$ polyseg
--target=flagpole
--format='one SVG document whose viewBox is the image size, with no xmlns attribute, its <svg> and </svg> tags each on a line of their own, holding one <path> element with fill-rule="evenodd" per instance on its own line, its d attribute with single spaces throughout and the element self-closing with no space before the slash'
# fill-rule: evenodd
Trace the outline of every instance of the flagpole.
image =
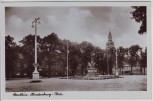
<svg viewBox="0 0 153 101">
<path fill-rule="evenodd" d="M 68 40 L 67 42 L 67 80 L 68 78 Z"/>
<path fill-rule="evenodd" d="M 115 75 L 117 77 L 119 77 L 119 71 L 118 68 L 119 70 L 118 65 L 118 56 L 117 58 L 118 54 L 117 47 L 116 49 L 116 62 Z"/>
</svg>

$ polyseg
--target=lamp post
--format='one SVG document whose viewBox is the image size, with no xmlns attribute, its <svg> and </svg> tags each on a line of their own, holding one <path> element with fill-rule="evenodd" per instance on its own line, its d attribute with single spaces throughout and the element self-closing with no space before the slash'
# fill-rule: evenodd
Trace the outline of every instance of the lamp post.
<svg viewBox="0 0 153 101">
<path fill-rule="evenodd" d="M 67 43 L 67 80 L 68 78 L 68 53 L 69 55 L 68 46 L 68 40 Z"/>
<path fill-rule="evenodd" d="M 117 51 L 117 47 L 116 49 L 116 62 L 115 75 L 117 77 L 119 77 L 119 72 L 118 63 L 118 59 L 117 55 L 118 57 Z"/>
<path fill-rule="evenodd" d="M 35 63 L 32 65 L 36 68 L 35 69 L 33 73 L 32 80 L 29 82 L 39 82 L 42 80 L 39 80 L 39 73 L 37 69 L 37 68 L 39 65 L 37 62 L 37 23 L 40 23 L 39 19 L 40 20 L 39 16 L 37 19 L 36 17 L 32 23 L 32 27 L 36 28 L 35 29 Z"/>
<path fill-rule="evenodd" d="M 107 51 L 107 75 L 109 75 L 109 49 L 105 50 Z"/>
<path fill-rule="evenodd" d="M 117 54 L 118 56 L 117 51 L 117 47 L 116 49 L 116 68 L 118 68 L 118 61 Z"/>
</svg>

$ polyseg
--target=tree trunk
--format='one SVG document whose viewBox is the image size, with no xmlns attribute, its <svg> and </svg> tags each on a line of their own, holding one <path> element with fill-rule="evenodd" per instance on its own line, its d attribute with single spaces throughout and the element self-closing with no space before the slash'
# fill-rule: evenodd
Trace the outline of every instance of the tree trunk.
<svg viewBox="0 0 153 101">
<path fill-rule="evenodd" d="M 82 65 L 81 68 L 82 71 L 78 71 L 81 72 L 81 73 L 83 77 L 84 70 Z"/>
<path fill-rule="evenodd" d="M 142 66 L 140 66 L 140 73 L 142 76 Z"/>
<path fill-rule="evenodd" d="M 6 79 L 9 80 L 10 78 L 10 73 L 11 69 L 10 69 L 9 65 L 6 64 Z"/>
<path fill-rule="evenodd" d="M 120 75 L 122 72 L 120 67 L 120 69 Z"/>
<path fill-rule="evenodd" d="M 145 66 L 144 68 L 144 76 L 145 74 Z"/>
<path fill-rule="evenodd" d="M 130 72 L 131 76 L 133 74 L 132 71 L 133 66 L 131 66 L 131 74 Z"/>
<path fill-rule="evenodd" d="M 112 66 L 113 68 L 112 59 L 110 63 L 109 73 L 112 74 Z"/>
<path fill-rule="evenodd" d="M 48 76 L 50 79 L 51 75 L 50 69 L 51 71 L 50 67 L 51 69 L 50 64 L 50 59 L 49 61 L 49 66 L 48 70 L 49 68 L 48 73 L 49 73 Z"/>
</svg>

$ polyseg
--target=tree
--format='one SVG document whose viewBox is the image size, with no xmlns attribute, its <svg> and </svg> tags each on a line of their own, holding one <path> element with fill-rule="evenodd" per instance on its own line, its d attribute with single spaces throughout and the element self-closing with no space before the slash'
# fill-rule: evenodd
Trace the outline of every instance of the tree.
<svg viewBox="0 0 153 101">
<path fill-rule="evenodd" d="M 71 43 L 69 46 L 69 65 L 72 77 L 73 76 L 76 74 L 78 66 L 81 64 L 81 52 L 79 48 L 78 44 L 74 43 Z"/>
<path fill-rule="evenodd" d="M 80 46 L 81 55 L 82 53 L 81 57 L 82 61 L 81 59 L 82 69 L 81 67 L 82 71 L 82 75 L 83 77 L 84 73 L 88 72 L 87 71 L 88 62 L 91 62 L 91 54 L 94 50 L 94 46 L 90 43 L 86 41 L 82 41 L 84 42 L 80 43 L 79 48 Z"/>
<path fill-rule="evenodd" d="M 13 42 L 14 38 L 8 35 L 8 36 L 5 37 L 5 70 L 6 68 L 5 72 L 7 80 L 10 80 L 8 79 L 12 76 L 14 68 L 15 68 L 15 63 L 17 62 L 15 62 L 17 57 L 15 49 L 16 45 L 16 44 L 17 43 Z"/>
<path fill-rule="evenodd" d="M 139 56 L 138 53 L 141 49 L 142 48 L 138 45 L 132 45 L 128 50 L 128 61 L 131 66 L 131 74 L 134 74 L 132 73 L 132 69 L 135 65 L 136 67 L 136 63 L 137 64 L 139 60 Z"/>
<path fill-rule="evenodd" d="M 15 58 L 16 57 L 14 61 L 15 66 L 14 71 L 13 71 L 15 75 L 14 75 L 15 77 L 18 72 L 20 75 L 20 77 L 24 77 L 24 73 L 27 73 L 27 70 L 25 66 L 25 61 L 26 61 L 23 56 L 22 51 L 22 50 L 21 46 L 17 45 L 14 47 L 15 54 Z"/>
<path fill-rule="evenodd" d="M 140 59 L 139 64 L 140 62 L 140 67 L 141 69 L 140 70 L 142 75 L 142 68 L 144 68 L 144 76 L 145 74 L 145 69 L 147 66 L 147 49 L 146 47 L 145 52 L 141 51 L 140 55 Z"/>
<path fill-rule="evenodd" d="M 124 66 L 125 54 L 126 50 L 122 47 L 120 47 L 117 49 L 117 53 L 118 57 L 117 55 L 118 61 L 118 66 L 120 70 L 120 74 L 121 72 L 121 68 L 122 70 Z"/>
<path fill-rule="evenodd" d="M 57 35 L 58 34 L 52 33 L 47 36 L 43 38 L 43 41 L 41 46 L 42 54 L 44 54 L 44 57 L 47 58 L 48 66 L 49 66 L 48 69 L 48 74 L 49 72 L 48 76 L 51 77 L 51 65 L 53 65 L 55 63 L 56 59 L 56 54 L 55 50 L 58 50 L 59 48 L 59 39 Z"/>
<path fill-rule="evenodd" d="M 61 67 L 62 73 L 60 74 L 65 75 L 66 75 L 67 65 L 67 42 L 68 44 L 68 48 L 70 49 L 69 45 L 71 44 L 71 41 L 67 40 L 63 39 L 65 40 L 59 40 L 59 49 L 61 53 L 60 54 L 60 61 L 61 61 L 63 66 Z M 69 55 L 69 52 L 68 53 Z"/>
<path fill-rule="evenodd" d="M 147 31 L 147 27 L 146 16 L 146 6 L 133 6 L 132 8 L 135 10 L 131 12 L 132 16 L 132 19 L 135 19 L 136 22 L 141 23 L 141 24 L 140 28 L 138 32 L 139 34 L 143 34 Z"/>
<path fill-rule="evenodd" d="M 95 59 L 94 57 L 95 63 L 95 68 L 99 68 L 98 69 L 99 74 L 106 74 L 107 67 L 106 69 L 107 65 L 106 61 L 105 52 L 103 50 L 98 47 L 96 47 L 94 51 L 95 51 Z"/>
<path fill-rule="evenodd" d="M 32 77 L 32 73 L 34 70 L 34 66 L 32 65 L 34 62 L 34 57 L 35 59 L 34 55 L 35 41 L 35 35 L 32 35 L 30 34 L 26 36 L 19 42 L 22 44 L 21 49 L 23 51 L 21 51 L 24 57 L 24 60 L 27 65 L 27 72 L 28 76 Z M 40 48 L 41 39 L 38 35 L 37 38 L 37 43 L 38 45 L 37 49 L 40 50 L 39 48 Z M 40 54 L 38 50 L 38 61 L 39 59 L 39 55 L 40 57 L 39 53 Z"/>
</svg>

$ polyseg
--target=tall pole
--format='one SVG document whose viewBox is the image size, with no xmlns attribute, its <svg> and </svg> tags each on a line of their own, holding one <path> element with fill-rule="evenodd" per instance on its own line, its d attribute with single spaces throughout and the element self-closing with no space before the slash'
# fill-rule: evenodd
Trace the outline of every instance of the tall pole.
<svg viewBox="0 0 153 101">
<path fill-rule="evenodd" d="M 69 54 L 68 47 L 68 40 L 67 43 L 67 80 L 68 78 L 68 52 Z"/>
<path fill-rule="evenodd" d="M 35 27 L 35 65 L 38 65 L 37 62 L 37 23 L 41 23 L 39 22 L 40 18 L 38 17 L 39 18 L 35 18 L 35 19 L 32 23 L 32 27 Z M 36 67 L 38 66 L 34 66 Z M 35 69 L 36 71 L 36 68 Z"/>
<path fill-rule="evenodd" d="M 35 62 L 33 65 L 35 67 L 35 71 L 34 69 L 32 80 L 29 82 L 39 82 L 42 80 L 39 80 L 39 73 L 37 69 L 37 68 L 39 65 L 37 62 L 37 23 L 41 23 L 39 22 L 40 18 L 38 17 L 37 19 L 36 17 L 32 23 L 32 27 L 35 27 L 35 60 L 34 58 Z"/>
<path fill-rule="evenodd" d="M 108 52 L 109 50 L 107 48 L 107 73 L 109 76 L 109 62 L 108 64 L 109 60 L 109 53 Z"/>
<path fill-rule="evenodd" d="M 37 20 L 35 17 L 35 63 L 37 63 L 37 22 L 36 24 Z"/>
<path fill-rule="evenodd" d="M 117 51 L 117 47 L 116 49 L 116 67 L 117 69 L 118 65 L 117 61 L 118 62 L 117 54 L 118 56 Z"/>
<path fill-rule="evenodd" d="M 40 18 L 38 17 L 39 18 L 35 18 L 35 19 L 32 23 L 32 27 L 35 27 L 35 63 L 37 63 L 37 23 L 41 23 L 39 22 Z"/>
<path fill-rule="evenodd" d="M 118 59 L 117 55 L 118 57 L 117 49 L 116 47 L 116 62 L 115 75 L 117 77 L 119 77 L 119 73 L 118 66 Z"/>
</svg>

